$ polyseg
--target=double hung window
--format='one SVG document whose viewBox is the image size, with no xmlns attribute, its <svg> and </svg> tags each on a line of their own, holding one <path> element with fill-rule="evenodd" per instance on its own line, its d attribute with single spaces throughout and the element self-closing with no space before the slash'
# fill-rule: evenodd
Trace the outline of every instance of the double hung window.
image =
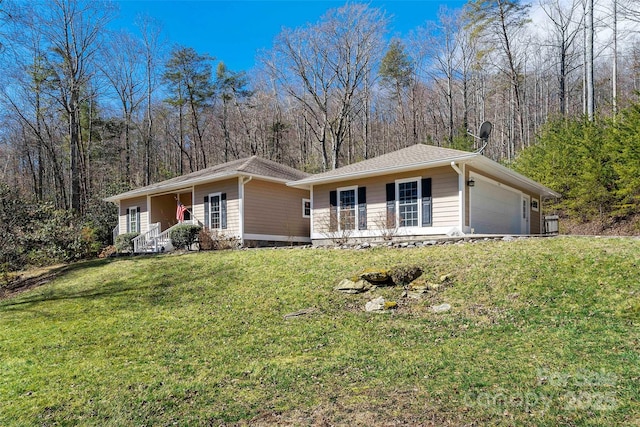
<svg viewBox="0 0 640 427">
<path fill-rule="evenodd" d="M 398 182 L 398 205 L 399 227 L 413 227 L 419 225 L 419 213 L 418 194 L 419 181 L 410 181 L 406 182 Z"/>
<path fill-rule="evenodd" d="M 339 190 L 339 224 L 340 230 L 351 230 L 355 229 L 356 221 L 356 188 L 350 188 L 348 189 L 343 189 Z"/>
<path fill-rule="evenodd" d="M 220 201 L 221 197 L 220 193 L 210 195 L 209 200 L 210 207 L 209 212 L 209 220 L 208 225 L 211 230 L 216 230 L 221 228 L 221 206 Z"/>
</svg>

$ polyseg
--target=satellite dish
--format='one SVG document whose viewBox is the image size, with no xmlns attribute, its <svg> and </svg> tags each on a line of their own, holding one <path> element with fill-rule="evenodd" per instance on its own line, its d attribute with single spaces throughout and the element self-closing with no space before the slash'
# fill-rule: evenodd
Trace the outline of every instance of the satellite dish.
<svg viewBox="0 0 640 427">
<path fill-rule="evenodd" d="M 486 142 L 488 139 L 492 129 L 492 125 L 490 121 L 485 121 L 481 126 L 479 132 L 479 139 Z"/>
</svg>

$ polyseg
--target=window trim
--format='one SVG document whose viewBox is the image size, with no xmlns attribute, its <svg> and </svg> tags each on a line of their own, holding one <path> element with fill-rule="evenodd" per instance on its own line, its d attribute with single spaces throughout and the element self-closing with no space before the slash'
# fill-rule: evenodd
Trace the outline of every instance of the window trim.
<svg viewBox="0 0 640 427">
<path fill-rule="evenodd" d="M 128 208 L 128 214 L 127 223 L 129 227 L 128 231 L 126 232 L 133 233 L 140 233 L 140 225 L 138 219 L 138 211 L 139 207 L 137 206 L 133 206 Z M 136 230 L 133 230 L 132 223 L 135 223 L 136 225 Z M 132 218 L 133 218 L 133 222 L 132 222 Z"/>
<path fill-rule="evenodd" d="M 539 212 L 539 200 L 536 198 L 531 198 L 531 210 L 535 212 Z"/>
<path fill-rule="evenodd" d="M 423 176 L 416 177 L 406 178 L 395 180 L 395 203 L 397 227 L 400 228 L 413 228 L 422 226 L 422 182 Z M 400 210 L 400 195 L 399 186 L 404 183 L 408 183 L 411 182 L 417 182 L 417 189 L 416 187 L 417 194 L 417 198 L 416 202 L 417 206 L 417 225 L 401 225 Z"/>
<path fill-rule="evenodd" d="M 214 193 L 209 193 L 208 196 L 209 210 L 208 208 L 209 217 L 205 219 L 205 225 L 211 230 L 215 230 L 219 231 L 222 230 L 222 192 L 216 192 Z M 211 207 L 212 198 L 217 196 L 219 199 L 219 227 L 214 229 L 211 225 L 211 220 L 213 212 Z"/>
<path fill-rule="evenodd" d="M 337 214 L 337 231 L 354 231 L 358 230 L 358 186 L 356 185 L 354 186 L 340 187 L 336 189 L 337 195 L 337 204 L 336 208 Z M 341 212 L 341 204 L 340 202 L 341 198 L 340 196 L 342 191 L 354 191 L 354 209 L 353 207 L 354 217 L 353 228 L 342 230 Z"/>
<path fill-rule="evenodd" d="M 310 218 L 311 216 L 311 209 L 312 211 L 311 203 L 311 199 L 307 198 L 303 198 L 302 201 L 302 218 Z M 306 206 L 307 202 L 309 205 L 309 214 L 306 214 Z"/>
</svg>

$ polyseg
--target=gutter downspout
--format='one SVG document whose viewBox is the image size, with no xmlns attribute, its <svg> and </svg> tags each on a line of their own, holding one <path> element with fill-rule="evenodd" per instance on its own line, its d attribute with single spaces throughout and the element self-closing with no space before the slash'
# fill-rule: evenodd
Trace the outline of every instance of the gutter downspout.
<svg viewBox="0 0 640 427">
<path fill-rule="evenodd" d="M 239 180 L 239 230 L 240 242 L 241 246 L 244 246 L 244 186 L 252 180 L 253 176 L 244 177 L 240 175 Z"/>
<path fill-rule="evenodd" d="M 450 165 L 458 175 L 459 204 L 459 231 L 464 234 L 465 205 L 465 184 L 464 179 L 465 175 L 463 170 L 461 170 L 457 164 L 453 160 Z M 464 169 L 464 163 L 463 166 Z"/>
</svg>

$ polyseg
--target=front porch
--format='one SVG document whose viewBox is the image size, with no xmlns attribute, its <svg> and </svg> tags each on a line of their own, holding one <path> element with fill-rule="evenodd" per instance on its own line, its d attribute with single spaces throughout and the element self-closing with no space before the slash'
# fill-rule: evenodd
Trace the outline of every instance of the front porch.
<svg viewBox="0 0 640 427">
<path fill-rule="evenodd" d="M 153 253 L 168 252 L 174 249 L 169 236 L 170 232 L 178 225 L 187 224 L 204 226 L 203 220 L 196 219 L 193 213 L 193 188 L 178 191 L 156 195 L 151 195 L 147 197 L 148 224 L 140 235 L 133 239 L 134 253 Z M 186 208 L 183 221 L 179 221 L 177 217 L 177 209 L 178 203 L 182 203 Z"/>
<path fill-rule="evenodd" d="M 179 225 L 188 224 L 199 225 L 195 220 L 186 220 L 180 223 L 177 223 L 165 230 L 161 232 L 161 222 L 149 225 L 149 231 L 140 235 L 133 239 L 134 253 L 155 253 L 168 252 L 175 249 L 171 243 L 170 232 Z"/>
</svg>

